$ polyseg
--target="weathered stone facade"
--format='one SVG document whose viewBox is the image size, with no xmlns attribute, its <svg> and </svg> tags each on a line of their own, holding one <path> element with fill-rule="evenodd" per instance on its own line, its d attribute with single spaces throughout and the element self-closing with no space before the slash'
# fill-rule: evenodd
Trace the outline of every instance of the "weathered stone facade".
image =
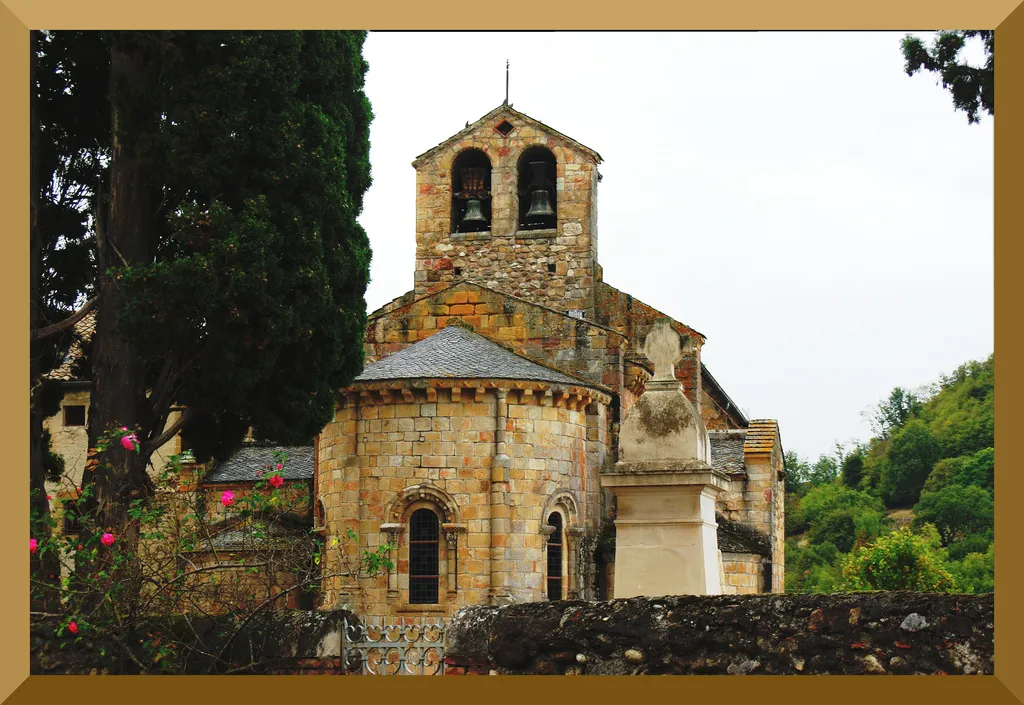
<svg viewBox="0 0 1024 705">
<path fill-rule="evenodd" d="M 461 605 L 538 601 L 554 595 L 592 599 L 615 596 L 614 499 L 599 481 L 618 462 L 621 424 L 653 378 L 654 365 L 644 352 L 644 338 L 660 320 L 680 335 L 683 351 L 673 375 L 705 432 L 707 470 L 720 486 L 707 516 L 721 515 L 720 530 L 742 525 L 712 558 L 710 581 L 720 574 L 722 592 L 782 590 L 782 447 L 775 421 L 749 421 L 702 364 L 703 334 L 605 283 L 597 259 L 597 193 L 599 154 L 504 104 L 417 158 L 416 264 L 413 289 L 370 315 L 365 341 L 366 370 L 344 393 L 333 420 L 320 436 L 316 494 L 323 508 L 325 537 L 358 536 L 327 549 L 326 572 L 338 572 L 343 560 L 392 542 L 396 547 L 392 574 L 356 582 L 333 576 L 325 580 L 324 609 L 348 607 L 370 617 L 447 615 Z M 410 600 L 411 552 L 423 542 L 410 539 L 411 515 L 429 508 L 441 529 L 435 550 L 437 601 L 427 604 Z M 524 161 L 549 157 L 554 169 L 547 198 L 555 213 L 544 228 L 530 223 L 524 203 L 537 182 L 525 182 Z M 478 358 L 448 344 L 478 345 L 482 339 L 497 349 Z M 487 189 L 469 192 L 470 162 Z M 549 565 L 557 566 L 561 576 L 549 575 Z"/>
</svg>

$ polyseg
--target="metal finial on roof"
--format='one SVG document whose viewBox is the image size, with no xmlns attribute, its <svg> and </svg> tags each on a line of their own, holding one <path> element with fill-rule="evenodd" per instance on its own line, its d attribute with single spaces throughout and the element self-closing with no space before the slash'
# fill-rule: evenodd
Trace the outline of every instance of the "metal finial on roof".
<svg viewBox="0 0 1024 705">
<path fill-rule="evenodd" d="M 505 96 L 504 105 L 509 105 L 509 61 L 507 58 L 506 63 L 506 91 Z"/>
</svg>

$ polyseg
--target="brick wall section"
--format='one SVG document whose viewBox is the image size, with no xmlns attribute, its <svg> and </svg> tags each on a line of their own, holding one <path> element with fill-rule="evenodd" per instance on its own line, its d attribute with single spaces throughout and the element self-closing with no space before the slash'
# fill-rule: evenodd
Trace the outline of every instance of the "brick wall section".
<svg viewBox="0 0 1024 705">
<path fill-rule="evenodd" d="M 570 601 L 516 605 L 499 609 L 489 607 L 467 608 L 450 621 L 446 633 L 447 656 L 454 662 L 470 661 L 478 672 L 516 674 L 992 674 L 994 670 L 994 595 L 956 595 L 925 593 L 886 592 L 843 595 L 740 595 L 633 598 L 601 603 Z"/>
<path fill-rule="evenodd" d="M 416 160 L 416 248 L 415 291 L 417 296 L 442 289 L 460 280 L 454 269 L 459 267 L 462 275 L 560 310 L 581 309 L 592 315 L 597 249 L 596 226 L 597 166 L 601 159 L 595 152 L 504 105 Z M 491 227 L 487 233 L 455 233 L 451 219 L 452 179 L 451 169 L 457 156 L 467 149 L 478 149 L 491 161 Z M 556 163 L 556 228 L 549 230 L 519 231 L 518 161 L 525 149 L 540 145 L 551 151 Z M 505 119 L 516 128 L 506 137 L 494 128 Z"/>
</svg>

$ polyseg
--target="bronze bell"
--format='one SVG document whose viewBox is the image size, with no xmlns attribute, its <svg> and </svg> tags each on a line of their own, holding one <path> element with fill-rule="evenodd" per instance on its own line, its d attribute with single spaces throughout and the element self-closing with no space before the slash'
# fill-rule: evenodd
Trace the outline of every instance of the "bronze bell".
<svg viewBox="0 0 1024 705">
<path fill-rule="evenodd" d="M 462 226 L 485 224 L 488 222 L 483 212 L 481 201 L 475 198 L 472 198 L 467 201 L 465 212 L 460 222 Z"/>
<path fill-rule="evenodd" d="M 551 206 L 549 190 L 543 189 L 533 190 L 531 204 L 526 216 L 526 221 L 539 221 L 547 219 L 555 215 L 555 212 Z"/>
</svg>

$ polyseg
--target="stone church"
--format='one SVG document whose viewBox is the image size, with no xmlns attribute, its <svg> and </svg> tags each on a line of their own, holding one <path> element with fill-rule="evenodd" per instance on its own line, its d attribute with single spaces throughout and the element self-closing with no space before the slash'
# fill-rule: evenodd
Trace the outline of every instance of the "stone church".
<svg viewBox="0 0 1024 705">
<path fill-rule="evenodd" d="M 698 554 L 703 566 L 695 592 L 732 593 L 782 592 L 783 581 L 783 449 L 775 420 L 748 420 L 702 362 L 703 334 L 606 283 L 598 259 L 597 196 L 601 158 L 596 151 L 504 104 L 416 158 L 416 261 L 412 289 L 370 315 L 365 341 L 364 372 L 341 394 L 335 417 L 316 440 L 313 485 L 317 523 L 325 539 L 324 576 L 340 571 L 344 561 L 389 543 L 396 547 L 393 572 L 359 580 L 325 576 L 322 608 L 348 607 L 371 618 L 447 616 L 463 605 L 570 598 L 603 599 L 660 589 L 623 584 L 623 564 L 668 535 L 680 537 L 683 552 L 659 552 L 666 576 Z M 657 468 L 667 463 L 650 410 L 657 407 L 655 392 L 666 394 L 689 427 L 690 489 L 660 489 Z M 655 328 L 672 353 L 657 363 L 645 342 Z M 651 461 L 624 484 L 625 450 Z M 623 519 L 646 510 L 659 514 L 652 519 Z"/>
</svg>

